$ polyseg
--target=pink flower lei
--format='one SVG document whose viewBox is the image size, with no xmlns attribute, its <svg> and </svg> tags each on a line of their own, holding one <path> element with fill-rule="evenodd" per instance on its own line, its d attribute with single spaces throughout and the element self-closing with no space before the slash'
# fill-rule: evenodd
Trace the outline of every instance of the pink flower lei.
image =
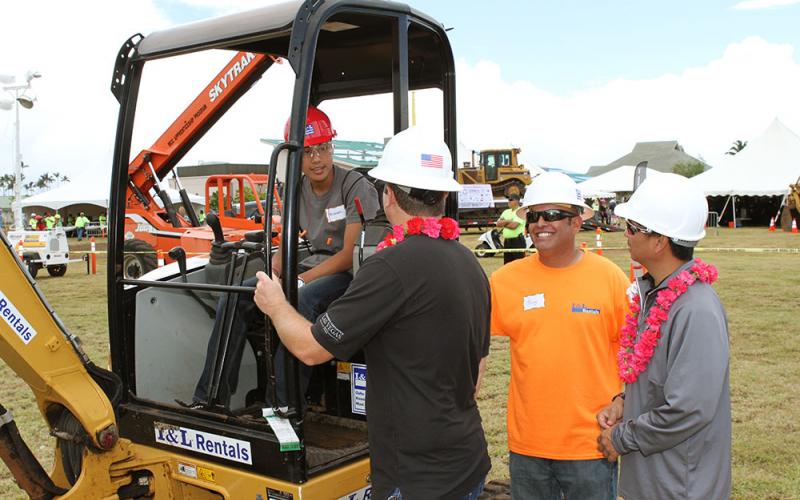
<svg viewBox="0 0 800 500">
<path fill-rule="evenodd" d="M 653 355 L 661 334 L 661 325 L 668 317 L 669 311 L 674 302 L 694 283 L 698 280 L 704 283 L 710 284 L 717 280 L 718 274 L 717 269 L 712 265 L 703 263 L 700 259 L 696 259 L 693 265 L 687 270 L 682 271 L 668 282 L 666 288 L 657 293 L 655 302 L 646 319 L 646 328 L 641 334 L 637 343 L 638 319 L 641 308 L 638 292 L 631 297 L 630 312 L 626 317 L 621 333 L 620 346 L 617 357 L 620 377 L 625 383 L 630 384 L 636 381 L 640 374 L 645 371 Z"/>
<path fill-rule="evenodd" d="M 454 219 L 446 217 L 439 219 L 432 217 L 425 218 L 415 217 L 408 221 L 407 225 L 407 230 L 401 225 L 393 225 L 391 234 L 388 234 L 376 247 L 377 252 L 387 247 L 394 246 L 403 241 L 406 235 L 412 235 L 423 234 L 431 238 L 441 238 L 445 240 L 454 240 L 458 238 L 460 234 L 460 230 L 457 223 Z"/>
</svg>

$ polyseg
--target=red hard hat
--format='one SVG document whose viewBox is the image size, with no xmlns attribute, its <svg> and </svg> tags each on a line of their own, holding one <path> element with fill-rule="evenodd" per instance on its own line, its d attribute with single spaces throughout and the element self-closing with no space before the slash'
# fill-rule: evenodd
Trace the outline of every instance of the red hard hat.
<svg viewBox="0 0 800 500">
<path fill-rule="evenodd" d="M 307 116 L 305 132 L 304 146 L 311 146 L 327 142 L 331 140 L 337 135 L 336 131 L 332 128 L 329 117 L 324 112 L 313 106 L 309 106 L 307 112 Z M 287 119 L 284 131 L 284 140 L 288 140 L 290 119 Z"/>
</svg>

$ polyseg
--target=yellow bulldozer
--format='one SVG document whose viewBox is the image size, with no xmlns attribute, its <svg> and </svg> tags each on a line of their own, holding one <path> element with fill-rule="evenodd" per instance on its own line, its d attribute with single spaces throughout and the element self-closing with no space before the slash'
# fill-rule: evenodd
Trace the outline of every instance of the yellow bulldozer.
<svg viewBox="0 0 800 500">
<path fill-rule="evenodd" d="M 457 171 L 457 181 L 462 184 L 490 184 L 494 198 L 505 197 L 512 193 L 523 194 L 526 186 L 530 184 L 532 180 L 529 169 L 519 163 L 520 148 L 507 148 L 505 149 L 489 149 L 471 152 L 473 157 L 471 162 L 465 162 Z"/>
<path fill-rule="evenodd" d="M 287 383 L 289 407 L 275 408 L 276 374 L 272 359 L 278 339 L 268 324 L 247 338 L 249 347 L 237 363 L 229 346 L 237 294 L 254 293 L 243 281 L 260 269 L 271 268 L 271 216 L 264 217 L 264 228 L 236 241 L 225 241 L 222 230 L 215 230 L 210 256 L 188 256 L 179 246 L 169 251 L 172 263 L 132 279 L 124 274 L 127 211 L 130 207 L 131 153 L 163 130 L 148 118 L 173 116 L 160 106 L 193 98 L 197 91 L 179 82 L 194 67 L 204 76 L 191 83 L 205 84 L 206 62 L 249 54 L 213 88 L 216 97 L 231 89 L 226 106 L 238 113 L 254 108 L 253 100 L 239 99 L 266 80 L 284 82 L 291 90 L 291 117 L 287 140 L 274 148 L 269 164 L 269 180 L 275 183 L 278 162 L 285 164 L 281 247 L 284 293 L 295 306 L 297 301 L 297 264 L 302 250 L 298 236 L 298 190 L 307 106 L 341 99 L 384 94 L 394 133 L 409 127 L 409 91 L 438 88 L 441 93 L 445 143 L 456 150 L 455 63 L 443 24 L 403 4 L 378 0 L 292 0 L 258 9 L 133 37 L 124 42 L 115 60 L 111 90 L 120 105 L 110 184 L 107 280 L 109 365 L 106 369 L 90 361 L 75 333 L 68 331 L 0 230 L 0 358 L 33 390 L 39 410 L 55 440 L 55 466 L 46 471 L 22 439 L 10 411 L 0 405 L 0 455 L 21 488 L 32 498 L 93 499 L 157 498 L 295 500 L 300 499 L 362 499 L 370 497 L 370 463 L 363 398 L 354 394 L 367 363 L 336 361 L 315 368 L 308 394 L 301 394 L 297 359 L 287 355 L 283 376 Z M 229 87 L 228 82 L 259 53 L 284 60 L 292 78 L 274 75 L 269 64 L 246 85 Z M 207 358 L 214 363 L 207 384 L 208 402 L 188 406 Z M 218 395 L 224 372 L 238 368 L 238 384 L 228 401 Z M 201 132 L 171 159 L 177 162 L 204 137 Z M 227 119 L 206 124 L 209 130 L 238 123 Z M 257 108 L 259 117 L 275 111 L 276 102 Z M 211 335 L 218 314 L 223 314 L 221 334 Z M 236 133 L 222 134 L 227 146 Z M 150 185 L 159 183 L 153 170 Z M 457 218 L 453 204 L 447 214 Z M 207 222 L 218 229 L 210 213 Z"/>
<path fill-rule="evenodd" d="M 796 224 L 800 225 L 800 176 L 794 184 L 789 185 L 789 193 L 786 200 L 786 208 L 783 212 L 780 223 L 782 230 L 787 232 L 791 230 L 793 219 Z"/>
</svg>

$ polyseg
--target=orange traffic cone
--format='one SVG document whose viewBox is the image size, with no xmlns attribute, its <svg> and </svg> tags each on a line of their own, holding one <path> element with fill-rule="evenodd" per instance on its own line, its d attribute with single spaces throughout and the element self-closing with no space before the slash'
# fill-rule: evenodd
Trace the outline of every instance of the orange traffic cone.
<svg viewBox="0 0 800 500">
<path fill-rule="evenodd" d="M 601 229 L 597 226 L 596 233 L 596 250 L 598 255 L 603 255 L 602 242 L 602 234 Z"/>
<path fill-rule="evenodd" d="M 164 257 L 164 253 L 161 249 L 157 250 L 157 266 L 162 268 L 165 264 Z"/>
<path fill-rule="evenodd" d="M 770 219 L 769 232 L 774 232 L 776 231 L 775 224 L 775 218 L 773 217 Z"/>
<path fill-rule="evenodd" d="M 793 219 L 792 222 L 791 231 L 793 234 L 797 234 L 798 233 L 798 229 L 796 221 L 796 219 Z"/>
</svg>

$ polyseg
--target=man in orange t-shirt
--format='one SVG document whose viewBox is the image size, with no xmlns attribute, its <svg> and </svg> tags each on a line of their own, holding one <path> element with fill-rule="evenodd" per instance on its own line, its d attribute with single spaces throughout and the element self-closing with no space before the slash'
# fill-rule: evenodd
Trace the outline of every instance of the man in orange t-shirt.
<svg viewBox="0 0 800 500">
<path fill-rule="evenodd" d="M 525 194 L 522 211 L 537 250 L 536 254 L 509 264 L 494 273 L 491 278 L 492 300 L 491 331 L 493 335 L 508 336 L 511 342 L 511 377 L 508 406 L 509 463 L 513 498 L 550 498 L 616 499 L 617 464 L 606 461 L 597 447 L 598 424 L 594 416 L 621 391 L 616 360 L 619 333 L 626 313 L 628 281 L 620 268 L 605 258 L 576 249 L 575 238 L 584 220 L 594 215 L 592 209 L 585 205 L 574 181 L 564 174 L 546 172 L 536 178 Z"/>
</svg>

